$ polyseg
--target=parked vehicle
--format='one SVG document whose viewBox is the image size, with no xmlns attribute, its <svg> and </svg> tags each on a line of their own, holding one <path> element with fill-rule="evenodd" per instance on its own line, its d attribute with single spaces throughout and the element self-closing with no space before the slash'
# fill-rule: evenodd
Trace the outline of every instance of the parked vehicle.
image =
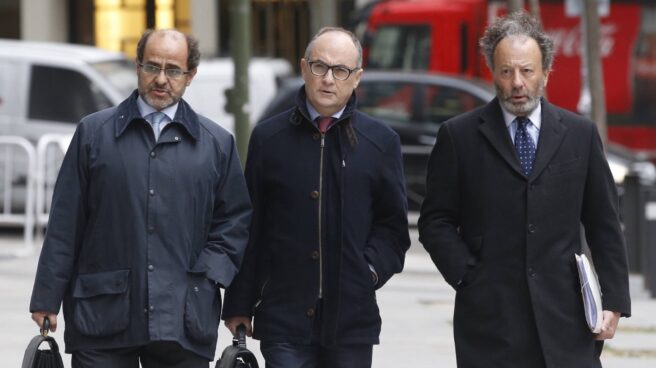
<svg viewBox="0 0 656 368">
<path fill-rule="evenodd" d="M 234 116 L 226 112 L 226 90 L 233 88 L 234 84 L 234 67 L 233 60 L 229 58 L 212 59 L 202 60 L 198 68 L 198 73 L 186 91 L 184 97 L 197 112 L 209 118 L 230 131 L 234 131 Z M 249 64 L 249 102 L 248 106 L 251 122 L 258 121 L 263 111 L 275 95 L 278 87 L 278 82 L 280 78 L 291 76 L 293 67 L 286 60 L 271 58 L 252 58 Z"/>
<path fill-rule="evenodd" d="M 476 80 L 437 74 L 372 71 L 366 70 L 356 91 L 360 110 L 383 121 L 398 133 L 401 139 L 409 209 L 418 210 L 426 192 L 425 184 L 426 166 L 440 124 L 452 117 L 486 103 L 494 97 L 494 91 L 489 84 Z M 607 157 L 617 185 L 621 185 L 626 175 L 632 174 L 653 182 L 656 178 L 656 171 L 651 163 L 640 158 L 630 151 L 616 144 L 609 144 L 607 148 Z M 262 114 L 262 120 L 294 107 L 296 94 L 303 84 L 303 80 L 298 77 L 283 80 L 276 96 Z"/>
<path fill-rule="evenodd" d="M 425 195 L 425 180 L 426 164 L 440 124 L 452 117 L 486 103 L 495 96 L 490 85 L 472 79 L 460 78 L 437 74 L 365 71 L 356 91 L 358 98 L 358 107 L 361 111 L 382 120 L 398 133 L 401 139 L 409 205 L 411 209 L 418 209 Z M 296 93 L 303 84 L 302 79 L 297 77 L 283 80 L 276 96 L 262 115 L 263 119 L 286 110 L 294 106 Z"/>
<path fill-rule="evenodd" d="M 458 74 L 489 80 L 490 74 L 480 54 L 477 41 L 482 35 L 485 24 L 498 15 L 506 12 L 506 0 L 385 0 L 365 8 L 367 13 L 358 17 L 366 22 L 366 31 L 363 36 L 364 64 L 367 69 L 409 70 Z M 656 18 L 656 2 L 649 0 L 610 1 L 610 14 L 601 17 L 601 51 L 606 102 L 608 113 L 608 137 L 610 141 L 626 146 L 656 160 L 656 105 L 653 100 L 656 93 L 656 29 L 653 25 Z M 581 92 L 580 50 L 581 46 L 580 17 L 566 15 L 565 0 L 540 1 L 540 13 L 545 29 L 554 39 L 556 53 L 553 71 L 550 75 L 547 91 L 550 101 L 572 111 L 577 111 Z"/>
<path fill-rule="evenodd" d="M 88 46 L 54 43 L 11 40 L 0 40 L 0 135 L 11 135 L 25 138 L 34 144 L 45 134 L 72 134 L 81 118 L 96 111 L 119 104 L 137 87 L 136 64 L 122 54 Z M 197 112 L 207 116 L 230 131 L 233 131 L 233 118 L 225 110 L 225 90 L 234 84 L 232 59 L 208 59 L 201 61 L 197 75 L 184 97 Z M 6 202 L 13 211 L 24 211 L 27 176 L 26 154 L 20 150 L 2 150 L 0 154 L 0 213 Z M 255 120 L 276 92 L 278 77 L 290 74 L 292 69 L 288 62 L 277 59 L 253 59 L 250 65 L 250 101 L 251 122 Z M 58 167 L 61 157 L 49 161 L 49 165 Z M 5 188 L 11 188 L 10 194 L 6 194 Z"/>
<path fill-rule="evenodd" d="M 109 107 L 122 101 L 136 86 L 135 68 L 133 63 L 129 61 L 120 53 L 114 53 L 88 46 L 8 40 L 0 40 L 0 135 L 16 135 L 35 141 L 42 135 L 48 133 L 72 133 L 80 118 L 95 111 Z"/>
</svg>

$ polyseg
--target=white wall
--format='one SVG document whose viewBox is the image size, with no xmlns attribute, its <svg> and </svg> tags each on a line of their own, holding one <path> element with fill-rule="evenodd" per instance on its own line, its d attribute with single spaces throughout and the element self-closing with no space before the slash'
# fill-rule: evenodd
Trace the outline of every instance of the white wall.
<svg viewBox="0 0 656 368">
<path fill-rule="evenodd" d="M 191 0 L 191 32 L 199 41 L 200 50 L 203 57 L 217 56 L 218 19 L 219 17 L 218 10 L 218 2 L 205 0 Z"/>
<path fill-rule="evenodd" d="M 21 26 L 21 39 L 28 40 L 41 41 L 66 42 L 68 30 L 67 13 L 68 6 L 66 0 L 21 0 L 20 6 Z"/>
</svg>

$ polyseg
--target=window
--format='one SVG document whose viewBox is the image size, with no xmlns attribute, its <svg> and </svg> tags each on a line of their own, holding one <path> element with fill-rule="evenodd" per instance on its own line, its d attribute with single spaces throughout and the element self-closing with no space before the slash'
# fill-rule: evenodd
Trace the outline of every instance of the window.
<svg viewBox="0 0 656 368">
<path fill-rule="evenodd" d="M 426 120 L 436 124 L 442 123 L 450 118 L 471 110 L 487 102 L 461 89 L 448 86 L 430 85 L 426 87 L 426 101 L 423 105 L 426 109 L 423 114 Z"/>
<path fill-rule="evenodd" d="M 379 82 L 370 81 L 370 82 L 363 81 L 355 91 L 358 96 L 358 105 L 360 110 L 371 115 L 382 119 L 399 122 L 407 122 L 412 120 L 413 110 L 413 105 L 414 84 L 410 83 L 402 82 L 385 81 Z"/>
<path fill-rule="evenodd" d="M 77 123 L 83 117 L 94 112 L 111 106 L 111 103 L 103 93 L 84 76 L 78 72 L 69 69 L 40 66 L 33 66 L 32 71 L 32 77 L 30 85 L 30 98 L 28 115 L 30 119 L 55 121 L 69 123 Z"/>
<path fill-rule="evenodd" d="M 125 59 L 110 61 L 92 64 L 92 66 L 101 74 L 117 89 L 126 97 L 130 95 L 137 86 L 137 80 L 135 77 L 135 63 Z"/>
<path fill-rule="evenodd" d="M 367 67 L 372 68 L 407 70 L 427 70 L 429 65 L 430 49 L 430 27 L 427 25 L 411 26 L 398 25 L 394 26 L 384 26 L 380 27 L 374 36 L 371 48 Z"/>
</svg>

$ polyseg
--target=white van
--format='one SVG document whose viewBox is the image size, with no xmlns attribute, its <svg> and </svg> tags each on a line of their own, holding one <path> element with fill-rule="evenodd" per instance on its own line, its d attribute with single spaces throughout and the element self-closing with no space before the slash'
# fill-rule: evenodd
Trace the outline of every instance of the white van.
<svg viewBox="0 0 656 368">
<path fill-rule="evenodd" d="M 122 54 L 111 52 L 88 46 L 38 42 L 31 42 L 8 40 L 0 40 L 0 135 L 15 135 L 24 137 L 34 142 L 45 133 L 73 133 L 76 123 L 85 115 L 117 104 L 129 95 L 136 86 L 136 80 L 134 63 L 127 60 Z"/>
<path fill-rule="evenodd" d="M 138 86 L 135 63 L 120 53 L 112 52 L 89 46 L 55 43 L 6 40 L 0 39 L 0 136 L 8 135 L 26 138 L 34 144 L 45 134 L 72 134 L 81 118 L 96 111 L 119 104 Z M 234 118 L 225 111 L 225 89 L 233 87 L 233 61 L 226 59 L 201 60 L 198 73 L 184 97 L 198 113 L 205 115 L 230 131 L 234 128 Z M 291 74 L 292 69 L 288 62 L 277 59 L 253 59 L 249 66 L 250 80 L 250 102 L 251 121 L 255 123 L 277 90 L 277 77 Z M 26 156 L 19 150 L 1 150 L 0 155 L 0 213 L 8 202 L 11 208 L 21 212 L 24 207 L 25 185 L 27 181 Z M 57 170 L 60 158 L 53 158 L 49 164 Z M 13 187 L 12 193 L 5 202 L 6 188 Z M 53 169 L 53 175 L 46 174 L 50 178 L 57 173 Z M 6 174 L 5 169 L 12 171 Z"/>
<path fill-rule="evenodd" d="M 234 116 L 225 111 L 226 103 L 225 91 L 234 87 L 234 61 L 228 58 L 201 60 L 197 73 L 193 81 L 186 91 L 184 97 L 195 111 L 209 118 L 229 131 L 234 132 Z M 264 111 L 277 92 L 279 78 L 291 76 L 293 71 L 290 63 L 283 59 L 267 58 L 252 58 L 249 64 L 249 99 L 248 110 L 251 126 L 260 120 Z"/>
<path fill-rule="evenodd" d="M 126 98 L 138 85 L 134 61 L 126 59 L 121 53 L 111 52 L 89 46 L 53 43 L 0 40 L 0 135 L 17 135 L 35 141 L 45 133 L 72 133 L 76 124 L 83 116 L 110 106 L 116 105 Z M 183 96 L 195 111 L 206 116 L 230 131 L 234 130 L 234 117 L 225 112 L 225 90 L 234 86 L 234 70 L 232 58 L 201 60 L 196 77 Z M 277 78 L 292 74 L 291 64 L 281 59 L 253 58 L 249 66 L 249 81 L 250 98 L 249 109 L 251 122 L 256 122 L 267 105 L 277 92 Z"/>
</svg>

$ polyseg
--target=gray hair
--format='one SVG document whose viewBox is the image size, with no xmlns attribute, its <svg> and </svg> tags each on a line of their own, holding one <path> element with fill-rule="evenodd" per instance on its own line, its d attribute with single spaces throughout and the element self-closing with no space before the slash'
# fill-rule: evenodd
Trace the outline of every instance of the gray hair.
<svg viewBox="0 0 656 368">
<path fill-rule="evenodd" d="M 544 70 L 550 70 L 554 59 L 554 45 L 552 40 L 543 30 L 538 20 L 524 11 L 516 11 L 504 17 L 499 18 L 486 29 L 484 36 L 480 39 L 479 44 L 482 53 L 486 60 L 488 66 L 492 71 L 494 68 L 494 52 L 499 42 L 504 38 L 516 36 L 524 36 L 532 38 L 535 40 L 541 52 L 542 58 L 542 66 Z"/>
<path fill-rule="evenodd" d="M 175 32 L 184 36 L 186 40 L 188 52 L 187 65 L 188 70 L 194 70 L 199 64 L 201 55 L 199 49 L 199 41 L 194 37 L 174 29 L 159 30 L 147 29 L 143 33 L 137 44 L 137 61 L 142 64 L 146 44 L 151 35 L 157 32 Z"/>
<path fill-rule="evenodd" d="M 356 68 L 360 68 L 362 65 L 362 47 L 357 37 L 351 32 L 343 28 L 339 27 L 323 27 L 314 35 L 308 44 L 305 51 L 304 58 L 307 60 L 309 60 L 314 47 L 314 44 L 317 38 L 326 33 L 331 32 L 339 32 L 345 34 L 350 37 L 353 43 L 357 50 L 358 54 L 358 58 L 356 62 Z"/>
</svg>

